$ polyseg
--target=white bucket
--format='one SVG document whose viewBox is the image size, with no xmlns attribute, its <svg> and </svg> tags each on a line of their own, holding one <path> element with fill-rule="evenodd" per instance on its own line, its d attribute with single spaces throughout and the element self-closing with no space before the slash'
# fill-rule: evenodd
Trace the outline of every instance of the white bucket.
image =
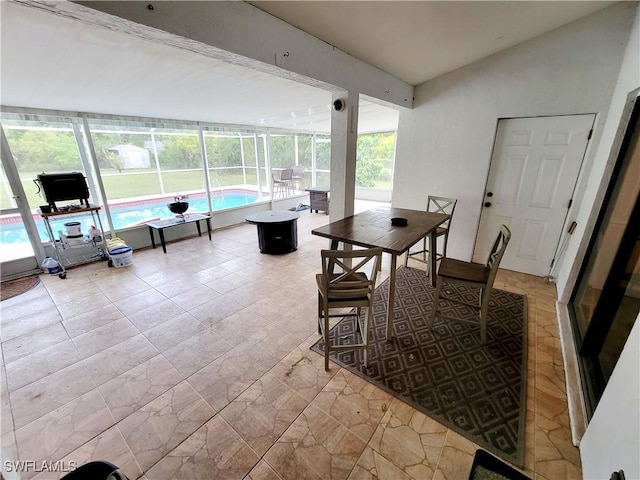
<svg viewBox="0 0 640 480">
<path fill-rule="evenodd" d="M 133 263 L 132 254 L 132 248 L 127 246 L 109 250 L 109 256 L 112 261 L 113 267 L 125 267 L 130 265 Z"/>
<path fill-rule="evenodd" d="M 68 222 L 64 224 L 67 234 L 68 237 L 76 237 L 84 235 L 82 233 L 81 226 L 80 222 Z"/>
</svg>

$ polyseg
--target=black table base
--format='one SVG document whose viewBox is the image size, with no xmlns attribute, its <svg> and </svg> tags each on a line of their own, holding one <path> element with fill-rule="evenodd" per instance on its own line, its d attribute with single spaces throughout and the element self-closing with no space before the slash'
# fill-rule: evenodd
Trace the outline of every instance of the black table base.
<svg viewBox="0 0 640 480">
<path fill-rule="evenodd" d="M 297 250 L 298 241 L 297 238 L 297 220 L 292 220 L 282 223 L 262 223 L 257 225 L 259 248 L 261 253 L 272 254 L 282 254 L 291 252 Z"/>
<path fill-rule="evenodd" d="M 297 220 L 299 216 L 298 212 L 272 210 L 249 214 L 244 218 L 248 222 L 257 225 L 259 248 L 261 253 L 272 254 L 284 254 L 297 250 Z"/>
</svg>

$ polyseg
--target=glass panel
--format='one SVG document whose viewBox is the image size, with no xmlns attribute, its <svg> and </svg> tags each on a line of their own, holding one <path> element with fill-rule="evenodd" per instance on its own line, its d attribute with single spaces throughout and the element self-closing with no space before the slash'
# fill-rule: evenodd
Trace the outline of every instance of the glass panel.
<svg viewBox="0 0 640 480">
<path fill-rule="evenodd" d="M 271 169 L 275 172 L 295 165 L 295 145 L 294 136 L 292 135 L 285 136 L 272 134 L 270 137 L 270 155 Z"/>
<path fill-rule="evenodd" d="M 153 144 L 149 129 L 130 126 L 125 127 L 109 122 L 101 124 L 94 121 L 90 121 L 91 136 L 108 203 L 115 206 L 115 200 L 136 197 L 142 197 L 161 194 L 160 179 L 151 150 Z"/>
<path fill-rule="evenodd" d="M 358 136 L 356 175 L 356 186 L 368 188 L 391 189 L 391 185 L 394 159 L 394 154 L 395 134 L 392 132 L 367 134 Z"/>
<path fill-rule="evenodd" d="M 602 223 L 596 235 L 595 242 L 588 260 L 587 267 L 582 277 L 573 303 L 579 332 L 583 338 L 593 318 L 593 313 L 602 293 L 602 289 L 611 269 L 612 264 L 619 247 L 622 236 L 628 224 L 631 212 L 637 200 L 640 187 L 640 149 L 638 139 L 640 131 L 635 134 L 635 141 L 630 147 L 629 160 L 624 164 Z"/>
<path fill-rule="evenodd" d="M 635 245 L 632 255 L 625 269 L 624 275 L 620 283 L 620 288 L 624 289 L 625 293 L 621 303 L 617 309 L 615 317 L 599 356 L 600 361 L 605 378 L 609 379 L 640 311 L 640 240 L 638 240 Z"/>
<path fill-rule="evenodd" d="M 86 176 L 82 163 L 70 117 L 66 118 L 47 116 L 25 116 L 8 113 L 2 113 L 2 123 L 26 197 L 40 235 L 40 240 L 45 243 L 50 241 L 42 220 L 37 211 L 38 206 L 46 203 L 44 196 L 39 187 L 34 181 L 39 173 L 81 172 Z M 7 238 L 26 238 L 22 221 L 17 213 L 17 218 L 7 224 Z M 78 201 L 56 202 L 57 207 L 79 202 Z M 7 200 L 3 197 L 2 204 L 4 209 Z M 10 205 L 15 207 L 15 202 Z"/>
<path fill-rule="evenodd" d="M 204 138 L 208 173 L 211 192 L 211 209 L 215 211 L 250 204 L 258 200 L 258 183 L 256 167 L 260 160 L 256 158 L 256 136 L 246 132 L 238 131 L 204 131 Z M 262 142 L 258 138 L 258 147 Z M 258 148 L 258 155 L 260 154 L 260 148 Z"/>
<path fill-rule="evenodd" d="M 4 214 L 4 212 L 0 212 L 0 262 L 2 262 L 34 256 L 34 251 L 23 223 L 21 216 L 18 214 Z"/>
<path fill-rule="evenodd" d="M 109 209 L 115 229 L 138 225 L 153 219 L 165 218 L 175 215 L 166 206 L 177 197 L 188 197 L 190 213 L 209 212 L 204 186 L 204 175 L 197 130 L 178 127 L 151 127 L 133 122 L 121 122 L 114 120 L 90 120 L 91 135 Z"/>
<path fill-rule="evenodd" d="M 17 206 L 11 186 L 5 172 L 4 163 L 4 159 L 0 158 L 0 181 L 1 185 L 0 194 L 0 210 L 16 209 Z"/>
<path fill-rule="evenodd" d="M 117 229 L 139 225 L 151 219 L 172 216 L 166 205 L 176 197 L 189 196 L 190 212 L 216 210 L 249 204 L 270 195 L 272 183 L 265 166 L 266 138 L 271 140 L 272 169 L 276 172 L 295 165 L 306 167 L 302 182 L 296 182 L 296 192 L 312 185 L 330 185 L 331 148 L 329 135 L 316 135 L 316 152 L 313 156 L 314 135 L 286 133 L 269 134 L 224 127 L 203 127 L 208 167 L 204 168 L 197 128 L 186 123 L 136 118 L 88 118 L 89 132 L 84 132 L 84 124 L 76 113 L 70 111 L 68 117 L 23 113 L 2 112 L 2 118 L 34 219 L 44 242 L 50 241 L 36 207 L 45 202 L 33 181 L 39 173 L 80 172 L 86 176 L 91 195 L 105 198 L 90 198 L 92 204 L 108 203 L 113 227 Z M 93 172 L 93 162 L 84 142 L 75 140 L 84 133 L 91 141 L 95 150 L 97 171 Z M 211 206 L 207 204 L 205 173 L 209 175 L 212 198 Z M 2 191 L 1 203 L 12 206 L 12 196 Z M 104 209 L 101 214 L 105 227 L 107 223 Z"/>
<path fill-rule="evenodd" d="M 298 135 L 298 165 L 304 166 L 309 172 L 312 167 L 312 135 Z"/>
<path fill-rule="evenodd" d="M 271 192 L 271 179 L 268 175 L 266 168 L 266 164 L 265 145 L 266 135 L 260 135 L 255 134 L 255 141 L 257 145 L 258 157 L 257 161 L 259 170 L 262 193 L 263 196 L 269 196 Z"/>
<path fill-rule="evenodd" d="M 329 136 L 317 136 L 316 141 L 316 177 L 315 186 L 329 186 L 330 184 L 331 149 L 331 140 Z"/>
<path fill-rule="evenodd" d="M 304 168 L 302 179 L 295 182 L 295 188 L 300 192 L 304 192 L 305 188 L 311 186 L 312 156 L 312 135 L 296 135 L 297 147 L 297 165 Z"/>
<path fill-rule="evenodd" d="M 212 191 L 220 191 L 223 186 L 235 186 L 244 184 L 245 172 L 243 165 L 244 142 L 241 149 L 241 138 L 239 134 L 210 133 L 206 133 L 204 137 L 209 173 L 211 187 Z M 255 157 L 255 152 L 251 151 L 251 156 Z"/>
<path fill-rule="evenodd" d="M 258 172 L 257 168 L 258 164 L 258 160 L 256 157 L 256 138 L 254 135 L 246 134 L 242 136 L 242 152 L 244 160 L 243 177 L 242 183 L 245 185 L 257 186 L 258 182 Z"/>
<path fill-rule="evenodd" d="M 273 195 L 279 197 L 285 197 L 293 194 L 291 177 L 287 178 L 282 177 L 283 171 L 292 167 L 296 164 L 296 143 L 295 136 L 291 135 L 283 135 L 271 134 L 269 138 L 270 140 L 269 150 L 270 154 L 270 161 L 273 179 Z M 287 182 L 285 183 L 277 183 L 279 182 Z"/>
<path fill-rule="evenodd" d="M 0 162 L 0 181 L 1 185 L 0 198 L 0 262 L 1 262 L 34 256 L 34 252 L 21 216 L 15 209 L 16 205 L 8 179 L 5 173 L 4 164 Z"/>
</svg>

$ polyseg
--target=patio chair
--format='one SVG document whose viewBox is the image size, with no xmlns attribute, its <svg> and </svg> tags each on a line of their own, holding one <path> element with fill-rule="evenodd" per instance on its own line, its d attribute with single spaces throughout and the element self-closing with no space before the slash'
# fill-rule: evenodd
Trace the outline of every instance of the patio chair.
<svg viewBox="0 0 640 480">
<path fill-rule="evenodd" d="M 302 192 L 303 190 L 303 179 L 306 168 L 300 165 L 295 165 L 297 166 L 292 167 L 292 176 L 291 183 L 294 190 Z"/>
<path fill-rule="evenodd" d="M 440 213 L 451 215 L 449 219 L 438 227 L 435 233 L 436 237 L 436 242 L 441 238 L 441 243 L 442 249 L 440 252 L 436 251 L 436 262 L 442 259 L 446 254 L 450 225 L 457 202 L 457 199 L 437 196 L 428 196 L 427 201 L 427 212 Z M 404 266 L 406 267 L 410 257 L 417 261 L 427 265 L 427 274 L 432 275 L 429 271 L 429 246 L 428 237 L 422 238 L 422 250 L 414 251 L 408 250 L 405 259 Z"/>
<path fill-rule="evenodd" d="M 482 345 L 486 343 L 486 326 L 489 303 L 494 282 L 500 263 L 511 237 L 511 232 L 507 226 L 502 225 L 488 257 L 486 265 L 462 261 L 444 257 L 437 272 L 437 280 L 431 316 L 428 322 L 427 329 L 431 328 L 435 319 L 436 315 L 449 320 L 468 321 L 459 317 L 451 317 L 440 314 L 440 301 L 443 300 L 465 305 L 479 310 L 480 336 Z M 442 295 L 443 286 L 448 284 L 452 285 L 456 284 L 468 286 L 478 290 L 478 304 L 465 301 L 466 295 L 452 296 L 448 291 L 446 296 Z"/>
<path fill-rule="evenodd" d="M 274 172 L 273 177 L 273 193 L 274 197 L 278 194 L 285 196 L 289 195 L 291 190 L 292 182 L 293 168 L 282 169 L 278 177 Z"/>
<path fill-rule="evenodd" d="M 318 288 L 318 332 L 323 335 L 324 341 L 325 371 L 329 371 L 329 357 L 330 351 L 360 349 L 364 350 L 363 363 L 366 368 L 368 361 L 368 350 L 373 311 L 374 290 L 382 256 L 382 248 L 372 248 L 357 250 L 321 250 L 322 266 L 322 273 L 316 276 Z M 356 330 L 360 332 L 361 342 L 348 344 L 332 344 L 330 340 L 329 317 L 355 316 Z M 348 313 L 331 314 L 330 310 L 349 308 L 355 309 Z M 333 273 L 336 267 L 341 268 L 341 273 Z M 366 316 L 362 315 L 362 308 L 367 308 Z M 370 276 L 364 273 L 363 268 L 370 272 Z"/>
</svg>

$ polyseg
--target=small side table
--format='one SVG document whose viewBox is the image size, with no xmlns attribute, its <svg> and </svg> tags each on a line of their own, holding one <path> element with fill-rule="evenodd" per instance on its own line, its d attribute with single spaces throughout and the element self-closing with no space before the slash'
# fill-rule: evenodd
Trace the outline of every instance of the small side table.
<svg viewBox="0 0 640 480">
<path fill-rule="evenodd" d="M 158 230 L 162 248 L 164 253 L 166 253 L 166 245 L 164 235 L 164 229 L 175 226 L 190 223 L 196 223 L 198 234 L 200 237 L 202 234 L 200 223 L 201 220 L 205 220 L 206 222 L 209 239 L 211 242 L 211 225 L 210 221 L 211 217 L 209 215 L 197 214 L 187 214 L 183 217 L 178 217 L 155 221 L 146 223 L 149 230 L 152 246 L 154 249 L 156 247 L 153 230 Z"/>
<path fill-rule="evenodd" d="M 313 187 L 307 188 L 304 190 L 310 192 L 310 209 L 312 213 L 314 209 L 318 213 L 323 210 L 328 216 L 329 212 L 329 200 L 328 196 L 330 191 L 330 187 L 324 186 L 319 186 L 317 187 Z"/>
<path fill-rule="evenodd" d="M 250 214 L 245 217 L 246 222 L 257 225 L 259 248 L 261 253 L 270 254 L 279 254 L 288 253 L 297 250 L 297 220 L 299 216 L 298 212 L 288 211 L 282 211 L 274 210 Z"/>
</svg>

